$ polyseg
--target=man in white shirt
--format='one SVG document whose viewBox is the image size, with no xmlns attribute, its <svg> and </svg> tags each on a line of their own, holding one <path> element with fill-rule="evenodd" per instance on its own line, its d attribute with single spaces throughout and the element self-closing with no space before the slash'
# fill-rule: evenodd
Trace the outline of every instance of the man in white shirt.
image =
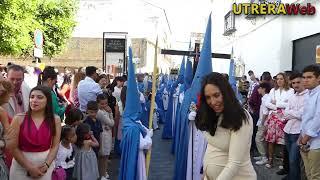
<svg viewBox="0 0 320 180">
<path fill-rule="evenodd" d="M 262 96 L 261 101 L 261 103 L 259 113 L 259 119 L 256 125 L 258 128 L 255 140 L 258 151 L 260 154 L 260 156 L 254 158 L 259 161 L 256 162 L 257 165 L 263 165 L 267 163 L 268 161 L 266 154 L 266 144 L 264 138 L 265 138 L 265 134 L 266 128 L 264 125 L 264 123 L 268 115 L 269 111 L 266 106 L 266 103 L 269 97 L 269 93 L 271 89 L 271 87 L 269 83 L 264 82 L 259 85 L 258 91 L 261 96 Z"/>
<path fill-rule="evenodd" d="M 319 122 L 320 116 L 320 67 L 317 65 L 311 65 L 304 68 L 303 73 L 303 83 L 305 88 L 309 90 L 307 98 L 304 102 L 304 108 L 302 117 L 300 138 L 299 136 L 300 153 L 304 163 L 306 175 L 309 180 L 320 180 L 320 120 Z"/>
<path fill-rule="evenodd" d="M 301 124 L 301 119 L 303 112 L 304 102 L 308 94 L 308 90 L 303 87 L 302 80 L 302 73 L 295 73 L 290 76 L 290 80 L 295 93 L 292 97 L 288 99 L 288 106 L 284 112 L 285 118 L 287 122 L 284 129 L 285 135 L 285 142 L 288 153 L 289 159 L 289 171 L 287 179 L 294 180 L 300 180 L 300 166 L 301 158 L 299 148 L 297 144 L 298 139 L 300 134 Z"/>
<path fill-rule="evenodd" d="M 86 68 L 86 77 L 85 79 L 80 81 L 78 87 L 78 96 L 80 104 L 80 109 L 82 112 L 86 112 L 87 108 L 87 103 L 90 101 L 96 101 L 98 95 L 103 93 L 101 87 L 96 82 L 96 80 L 98 77 L 97 71 L 96 73 L 97 68 L 93 66 L 89 66 L 87 67 Z"/>
</svg>

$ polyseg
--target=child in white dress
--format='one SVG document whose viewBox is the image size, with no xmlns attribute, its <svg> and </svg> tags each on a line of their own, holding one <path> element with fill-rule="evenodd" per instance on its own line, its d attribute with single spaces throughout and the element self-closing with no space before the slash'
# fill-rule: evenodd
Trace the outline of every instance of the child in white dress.
<svg viewBox="0 0 320 180">
<path fill-rule="evenodd" d="M 99 170 L 100 176 L 106 178 L 104 179 L 109 179 L 109 176 L 107 171 L 108 169 L 108 160 L 112 147 L 112 128 L 114 124 L 113 116 L 111 108 L 108 105 L 108 100 L 106 95 L 102 94 L 101 94 L 97 96 L 97 101 L 99 109 L 97 115 L 97 120 L 100 121 L 103 129 L 103 132 L 101 132 L 100 139 L 100 149 L 98 161 L 99 161 Z"/>
<path fill-rule="evenodd" d="M 58 167 L 62 167 L 65 171 L 67 176 L 67 180 L 72 180 L 72 176 L 73 170 L 75 163 L 74 150 L 72 145 L 76 142 L 77 137 L 75 131 L 76 130 L 72 127 L 67 125 L 65 126 L 63 126 L 61 133 L 61 140 L 55 162 L 56 168 Z"/>
</svg>

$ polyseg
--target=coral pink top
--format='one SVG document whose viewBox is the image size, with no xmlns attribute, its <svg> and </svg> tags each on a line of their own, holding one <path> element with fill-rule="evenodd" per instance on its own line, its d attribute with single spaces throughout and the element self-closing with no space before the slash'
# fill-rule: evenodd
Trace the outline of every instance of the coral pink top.
<svg viewBox="0 0 320 180">
<path fill-rule="evenodd" d="M 19 147 L 21 151 L 28 152 L 41 152 L 46 151 L 51 148 L 52 136 L 51 131 L 49 126 L 44 119 L 38 130 L 33 120 L 32 119 L 28 120 L 28 119 L 27 115 L 26 115 L 20 127 L 19 140 Z"/>
</svg>

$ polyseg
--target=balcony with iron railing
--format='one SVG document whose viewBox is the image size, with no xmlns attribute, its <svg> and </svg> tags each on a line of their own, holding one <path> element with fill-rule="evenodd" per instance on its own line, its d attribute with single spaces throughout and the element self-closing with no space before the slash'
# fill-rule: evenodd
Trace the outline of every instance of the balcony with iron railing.
<svg viewBox="0 0 320 180">
<path fill-rule="evenodd" d="M 230 11 L 225 15 L 224 20 L 224 34 L 222 35 L 227 36 L 228 36 L 235 32 L 236 31 L 235 24 L 235 16 L 232 11 Z"/>
</svg>

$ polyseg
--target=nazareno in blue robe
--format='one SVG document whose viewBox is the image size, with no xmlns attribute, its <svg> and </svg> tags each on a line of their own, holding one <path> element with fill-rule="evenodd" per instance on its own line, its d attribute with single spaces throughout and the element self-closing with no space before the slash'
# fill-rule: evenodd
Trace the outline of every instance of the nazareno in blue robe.
<svg viewBox="0 0 320 180">
<path fill-rule="evenodd" d="M 168 108 L 167 112 L 166 119 L 163 129 L 162 135 L 162 139 L 171 139 L 173 135 L 172 132 L 172 124 L 173 108 L 174 103 L 173 102 L 173 94 L 174 94 L 176 89 L 178 85 L 178 83 L 177 81 L 172 84 L 172 85 L 169 89 L 169 94 L 170 92 L 169 99 Z"/>
<path fill-rule="evenodd" d="M 140 133 L 144 137 L 146 134 L 146 130 L 141 124 L 137 122 L 141 119 L 141 115 L 140 96 L 135 79 L 134 67 L 132 60 L 132 50 L 133 49 L 129 48 L 128 69 L 128 77 L 126 97 L 126 103 L 122 119 L 122 123 L 123 125 L 122 130 L 121 151 L 120 170 L 118 180 L 137 180 L 137 168 L 139 151 L 140 139 Z"/>
<path fill-rule="evenodd" d="M 123 118 L 123 122 L 125 122 L 123 126 L 123 132 L 121 144 L 121 158 L 120 165 L 119 180 L 136 180 L 137 178 L 137 166 L 139 150 L 140 138 L 140 132 L 144 137 L 146 134 L 145 129 L 138 123 L 133 120 L 129 117 L 127 118 Z"/>
</svg>

